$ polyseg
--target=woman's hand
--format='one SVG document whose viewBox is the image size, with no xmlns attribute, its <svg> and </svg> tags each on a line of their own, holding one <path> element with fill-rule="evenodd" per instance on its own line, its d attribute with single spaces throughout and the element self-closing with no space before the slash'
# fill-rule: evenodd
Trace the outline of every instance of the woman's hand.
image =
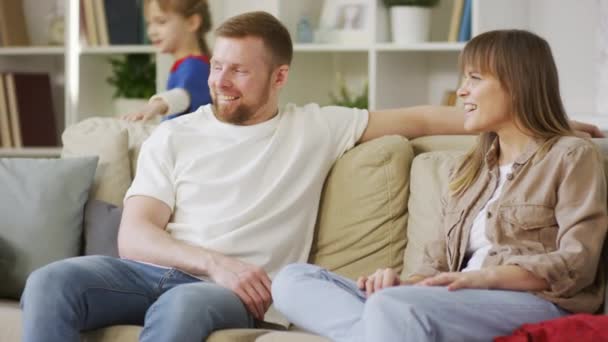
<svg viewBox="0 0 608 342">
<path fill-rule="evenodd" d="M 390 268 L 383 269 L 378 269 L 376 272 L 369 276 L 362 276 L 358 278 L 357 283 L 358 288 L 365 292 L 367 297 L 371 296 L 373 293 L 385 288 L 396 286 L 401 284 L 400 278 L 394 270 Z"/>
<path fill-rule="evenodd" d="M 168 107 L 166 103 L 161 99 L 157 98 L 149 102 L 145 105 L 138 111 L 124 115 L 120 118 L 127 121 L 137 121 L 141 120 L 146 121 L 151 119 L 159 115 L 167 114 Z"/>
<path fill-rule="evenodd" d="M 366 292 L 366 296 L 368 297 L 372 294 L 384 288 L 402 285 L 410 285 L 418 283 L 426 277 L 419 275 L 413 275 L 404 280 L 401 280 L 396 272 L 390 268 L 386 268 L 384 269 L 379 269 L 373 274 L 369 276 L 362 276 L 358 278 L 357 285 L 361 290 Z"/>
<path fill-rule="evenodd" d="M 430 286 L 447 286 L 449 291 L 466 288 L 473 289 L 487 289 L 492 288 L 492 280 L 490 274 L 485 270 L 478 270 L 480 271 L 458 272 L 444 272 L 432 277 L 430 277 L 420 282 L 419 285 Z"/>
<path fill-rule="evenodd" d="M 548 282 L 544 279 L 521 267 L 516 265 L 501 265 L 482 269 L 477 271 L 463 272 L 445 272 L 429 278 L 419 283 L 419 285 L 436 286 L 447 286 L 449 290 L 453 290 L 465 288 L 486 289 L 496 289 L 518 291 L 544 291 L 550 288 Z"/>
</svg>

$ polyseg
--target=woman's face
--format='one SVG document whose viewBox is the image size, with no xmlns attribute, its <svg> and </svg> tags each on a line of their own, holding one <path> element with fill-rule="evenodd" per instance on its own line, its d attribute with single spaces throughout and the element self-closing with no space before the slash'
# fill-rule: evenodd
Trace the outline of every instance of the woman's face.
<svg viewBox="0 0 608 342">
<path fill-rule="evenodd" d="M 477 133 L 486 132 L 498 132 L 508 127 L 514 126 L 514 117 L 511 112 L 510 103 L 507 92 L 504 90 L 499 81 L 494 75 L 487 73 L 481 73 L 478 69 L 467 67 L 465 70 L 465 78 L 457 93 L 464 103 L 465 117 L 464 127 L 466 131 Z"/>
</svg>

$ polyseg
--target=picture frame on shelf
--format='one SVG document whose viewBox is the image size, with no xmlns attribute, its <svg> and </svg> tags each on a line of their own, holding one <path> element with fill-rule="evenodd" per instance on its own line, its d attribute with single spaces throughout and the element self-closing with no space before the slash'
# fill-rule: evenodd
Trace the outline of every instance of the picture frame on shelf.
<svg viewBox="0 0 608 342">
<path fill-rule="evenodd" d="M 348 44 L 367 43 L 371 42 L 371 31 L 372 27 L 370 2 L 366 0 L 325 0 L 322 8 L 319 28 L 315 33 L 315 42 L 320 43 Z"/>
</svg>

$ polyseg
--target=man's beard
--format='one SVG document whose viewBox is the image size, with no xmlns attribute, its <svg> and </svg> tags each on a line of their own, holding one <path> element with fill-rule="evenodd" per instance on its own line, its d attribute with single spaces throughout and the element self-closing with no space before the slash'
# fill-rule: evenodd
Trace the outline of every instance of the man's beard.
<svg viewBox="0 0 608 342">
<path fill-rule="evenodd" d="M 212 106 L 214 114 L 220 121 L 237 125 L 240 125 L 249 120 L 250 117 L 254 115 L 255 110 L 249 106 L 244 105 L 240 105 L 229 115 L 214 101 Z"/>
<path fill-rule="evenodd" d="M 268 102 L 270 90 L 270 85 L 263 91 L 261 99 L 255 103 L 250 105 L 242 104 L 238 105 L 232 112 L 228 113 L 226 107 L 223 107 L 218 104 L 217 97 L 214 95 L 212 96 L 213 100 L 212 106 L 214 114 L 219 120 L 225 122 L 237 125 L 242 125 L 246 122 L 250 120 L 256 113 L 256 112 Z"/>
</svg>

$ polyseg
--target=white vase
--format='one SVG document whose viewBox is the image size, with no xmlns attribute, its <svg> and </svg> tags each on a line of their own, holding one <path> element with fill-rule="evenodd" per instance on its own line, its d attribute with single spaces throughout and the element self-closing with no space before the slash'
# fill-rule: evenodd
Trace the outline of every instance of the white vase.
<svg viewBox="0 0 608 342">
<path fill-rule="evenodd" d="M 431 9 L 426 7 L 412 6 L 390 6 L 391 27 L 392 41 L 399 44 L 415 43 L 420 42 L 425 42 L 429 40 L 430 26 Z"/>
<path fill-rule="evenodd" d="M 118 117 L 128 114 L 133 113 L 141 109 L 148 101 L 148 99 L 121 98 L 116 98 L 113 103 L 114 107 L 114 115 Z"/>
</svg>

